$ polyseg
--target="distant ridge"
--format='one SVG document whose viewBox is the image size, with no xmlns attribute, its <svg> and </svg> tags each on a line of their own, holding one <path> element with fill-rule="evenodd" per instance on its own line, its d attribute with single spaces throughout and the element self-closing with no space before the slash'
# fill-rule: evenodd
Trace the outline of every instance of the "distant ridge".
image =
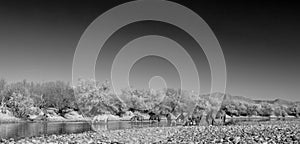
<svg viewBox="0 0 300 144">
<path fill-rule="evenodd" d="M 223 101 L 226 102 L 238 102 L 243 103 L 256 104 L 267 103 L 271 104 L 286 105 L 300 104 L 300 101 L 295 101 L 295 102 L 282 99 L 279 98 L 274 100 L 254 100 L 250 98 L 243 96 L 235 96 L 228 94 L 224 94 L 224 98 Z M 208 94 L 204 96 L 209 96 Z M 218 94 L 220 94 L 219 92 Z M 213 93 L 212 95 L 214 95 Z"/>
<path fill-rule="evenodd" d="M 294 102 L 281 99 L 276 99 L 274 100 L 253 100 L 257 103 L 267 103 L 272 104 L 283 105 L 287 106 L 296 104 L 300 104 L 300 102 L 298 101 Z"/>
<path fill-rule="evenodd" d="M 300 105 L 300 101 L 295 101 L 295 102 L 282 99 L 268 100 L 254 100 L 250 98 L 243 96 L 234 96 L 229 94 L 217 93 L 212 93 L 211 95 L 209 94 L 205 94 L 198 96 L 201 98 L 208 99 L 210 97 L 214 98 L 215 97 L 221 97 L 221 95 L 224 95 L 222 103 L 224 105 L 232 103 L 238 103 L 252 105 L 260 105 L 264 103 L 267 103 L 276 106 L 284 106 L 286 107 L 294 105 Z"/>
</svg>

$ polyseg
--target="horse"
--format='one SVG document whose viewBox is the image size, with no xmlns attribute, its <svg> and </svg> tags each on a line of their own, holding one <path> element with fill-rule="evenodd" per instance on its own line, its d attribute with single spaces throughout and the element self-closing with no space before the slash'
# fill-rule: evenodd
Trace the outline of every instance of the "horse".
<svg viewBox="0 0 300 144">
<path fill-rule="evenodd" d="M 180 122 L 178 123 L 183 123 L 184 126 L 189 126 L 194 124 L 194 120 L 193 116 L 187 113 L 183 113 L 185 112 L 181 113 L 177 116 L 175 121 L 177 122 L 175 123 Z"/>
<path fill-rule="evenodd" d="M 144 116 L 136 115 L 134 116 L 130 119 L 131 122 L 135 122 L 139 121 L 142 122 L 144 118 L 142 117 Z"/>
<path fill-rule="evenodd" d="M 151 124 L 151 120 L 153 122 L 157 121 L 158 122 L 162 121 L 161 120 L 161 119 L 160 115 L 156 114 L 154 115 L 150 115 L 150 116 L 149 120 Z"/>
<path fill-rule="evenodd" d="M 176 125 L 176 117 L 171 113 L 166 113 L 168 114 L 164 115 L 167 119 L 167 123 L 171 125 L 174 125 L 172 124 Z"/>
<path fill-rule="evenodd" d="M 217 119 L 221 119 L 223 124 L 225 124 L 226 120 L 226 112 L 223 110 L 219 110 L 217 113 L 215 118 Z"/>
<path fill-rule="evenodd" d="M 179 123 L 184 121 L 185 119 L 185 115 L 186 117 L 187 113 L 180 113 L 176 118 L 176 122 L 180 122 Z"/>
<path fill-rule="evenodd" d="M 219 119 L 221 119 L 223 124 L 225 124 L 226 118 L 226 114 L 224 110 L 217 110 L 219 111 L 212 109 L 208 111 L 206 118 L 207 123 L 213 125 L 217 124 L 216 123 L 216 120 Z M 211 121 L 209 120 L 210 118 L 211 120 Z"/>
</svg>

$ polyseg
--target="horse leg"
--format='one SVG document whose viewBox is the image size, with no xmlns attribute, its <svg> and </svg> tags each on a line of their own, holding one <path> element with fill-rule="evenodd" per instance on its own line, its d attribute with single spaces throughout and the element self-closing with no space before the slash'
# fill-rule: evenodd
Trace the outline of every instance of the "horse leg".
<svg viewBox="0 0 300 144">
<path fill-rule="evenodd" d="M 206 121 L 209 126 L 210 124 L 209 119 L 209 115 L 206 115 Z"/>
</svg>

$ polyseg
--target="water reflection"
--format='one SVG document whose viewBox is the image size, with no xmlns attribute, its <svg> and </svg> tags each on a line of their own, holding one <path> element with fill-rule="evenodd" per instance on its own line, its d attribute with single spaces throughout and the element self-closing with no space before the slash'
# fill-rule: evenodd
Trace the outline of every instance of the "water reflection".
<svg viewBox="0 0 300 144">
<path fill-rule="evenodd" d="M 11 138 L 18 139 L 26 137 L 29 137 L 43 135 L 57 134 L 74 133 L 78 133 L 91 130 L 90 124 L 81 122 L 58 123 L 52 122 L 53 123 L 41 122 L 39 123 L 10 123 L 0 124 L 0 138 L 3 139 L 7 139 Z"/>
<path fill-rule="evenodd" d="M 107 124 L 99 123 L 90 125 L 89 123 L 83 122 L 49 122 L 27 123 L 0 123 L 0 139 L 10 139 L 8 138 L 18 139 L 26 137 L 38 136 L 43 135 L 59 134 L 74 133 L 81 133 L 86 131 L 97 130 L 108 130 L 129 129 L 133 128 L 152 127 L 160 127 L 171 126 L 165 122 L 151 124 L 148 122 L 135 122 L 119 121 L 117 122 L 110 122 Z"/>
<path fill-rule="evenodd" d="M 137 128 L 150 127 L 163 127 L 172 126 L 166 122 L 154 123 L 150 123 L 146 121 L 146 122 L 124 122 L 117 121 L 119 122 L 110 122 L 107 124 L 98 123 L 94 123 L 92 124 L 92 128 L 94 131 L 109 130 L 127 129 Z"/>
</svg>

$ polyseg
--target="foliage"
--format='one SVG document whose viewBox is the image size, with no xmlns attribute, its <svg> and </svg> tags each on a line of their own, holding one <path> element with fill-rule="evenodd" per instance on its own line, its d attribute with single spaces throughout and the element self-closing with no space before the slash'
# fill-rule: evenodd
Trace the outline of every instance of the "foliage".
<svg viewBox="0 0 300 144">
<path fill-rule="evenodd" d="M 4 93 L 5 87 L 7 83 L 5 79 L 0 79 L 0 98 L 1 102 L 0 100 L 1 104 L 2 108 L 4 104 L 5 97 Z"/>
<path fill-rule="evenodd" d="M 296 104 L 289 106 L 286 110 L 287 114 L 292 116 L 299 117 L 300 111 L 300 106 Z"/>
<path fill-rule="evenodd" d="M 247 109 L 246 112 L 247 110 L 247 116 L 256 116 L 257 115 L 257 111 L 258 107 L 255 105 L 246 105 Z"/>
<path fill-rule="evenodd" d="M 67 83 L 61 81 L 36 83 L 24 81 L 12 83 L 7 83 L 4 79 L 0 79 L 0 88 L 1 108 L 9 109 L 15 116 L 22 118 L 26 118 L 27 115 L 32 113 L 33 109 L 37 109 L 36 111 L 49 108 L 57 108 L 59 113 L 62 115 L 65 110 L 69 109 L 80 110 L 81 114 L 88 116 L 95 116 L 100 114 L 109 113 L 120 116 L 129 111 L 143 113 L 148 113 L 152 112 L 158 114 L 158 113 L 165 114 L 171 113 L 175 115 L 197 111 L 196 113 L 200 113 L 219 103 L 219 99 L 209 99 L 209 96 L 199 96 L 183 90 L 177 89 L 165 89 L 157 91 L 130 89 L 123 89 L 121 95 L 116 95 L 107 81 L 102 83 L 92 80 L 80 80 L 78 86 L 72 87 Z M 296 104 L 283 107 L 282 105 L 271 104 L 270 102 L 251 103 L 229 100 L 229 101 L 222 103 L 221 109 L 229 116 L 251 116 L 255 115 L 264 116 L 269 116 L 273 115 L 285 117 L 287 115 L 299 117 L 300 111 L 300 106 Z M 199 108 L 195 110 L 195 106 Z"/>
<path fill-rule="evenodd" d="M 285 117 L 287 114 L 285 108 L 282 106 L 277 106 L 274 110 L 274 115 L 278 117 Z"/>
<path fill-rule="evenodd" d="M 237 107 L 235 103 L 229 103 L 229 104 L 222 106 L 222 108 L 225 112 L 227 115 L 232 116 L 239 116 L 239 111 L 238 113 Z"/>
<path fill-rule="evenodd" d="M 262 107 L 258 110 L 258 114 L 261 116 L 263 116 L 270 117 L 272 114 L 273 110 L 270 104 L 266 103 L 262 103 L 261 106 Z"/>
<path fill-rule="evenodd" d="M 238 111 L 238 115 L 243 116 L 247 116 L 248 115 L 247 111 L 248 113 L 247 108 L 247 106 L 246 105 L 242 103 L 238 103 L 237 107 L 236 105 L 236 110 Z"/>
<path fill-rule="evenodd" d="M 124 104 L 121 101 L 112 91 L 111 87 L 110 87 L 108 82 L 103 83 L 97 82 L 93 80 L 80 80 L 78 86 L 76 86 L 75 90 L 76 98 L 76 102 L 82 114 L 86 116 L 95 116 L 100 114 L 109 113 L 116 114 L 116 115 L 121 113 L 125 108 Z"/>
<path fill-rule="evenodd" d="M 1 99 L 1 103 L 2 107 L 6 107 L 10 109 L 14 115 L 21 118 L 25 118 L 28 114 L 32 113 L 32 108 L 36 108 L 39 109 L 53 107 L 57 108 L 61 111 L 67 108 L 71 108 L 76 109 L 75 100 L 72 87 L 68 84 L 61 81 L 40 83 L 27 82 L 26 80 L 19 82 L 7 84 L 5 80 L 0 80 Z"/>
<path fill-rule="evenodd" d="M 27 85 L 26 81 L 22 81 L 24 82 L 20 82 L 13 84 L 11 84 L 5 87 L 5 97 L 8 99 L 2 102 L 5 102 L 5 106 L 9 108 L 16 117 L 22 118 L 26 118 L 30 111 L 30 109 L 33 105 L 33 100 L 30 98 L 29 85 Z"/>
</svg>

